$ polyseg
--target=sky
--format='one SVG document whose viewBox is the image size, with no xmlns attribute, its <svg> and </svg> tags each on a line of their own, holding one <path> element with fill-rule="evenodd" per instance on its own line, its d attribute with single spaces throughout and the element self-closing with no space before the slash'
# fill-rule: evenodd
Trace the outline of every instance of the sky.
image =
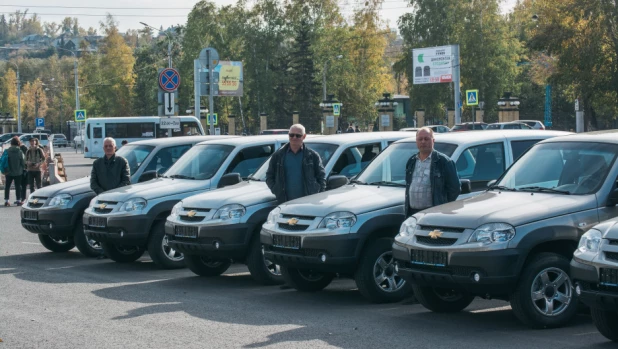
<svg viewBox="0 0 618 349">
<path fill-rule="evenodd" d="M 106 0 L 102 1 L 84 0 L 57 0 L 53 1 L 45 0 L 4 0 L 0 7 L 0 14 L 7 15 L 16 11 L 29 9 L 29 13 L 37 13 L 43 22 L 61 22 L 64 17 L 77 17 L 81 27 L 87 29 L 91 27 L 98 29 L 101 21 L 105 19 L 106 12 L 114 15 L 121 32 L 131 29 L 137 29 L 142 27 L 140 21 L 157 28 L 161 26 L 165 28 L 174 25 L 186 23 L 187 15 L 198 0 L 133 0 L 129 2 L 125 0 Z M 397 19 L 403 14 L 412 11 L 407 6 L 408 0 L 384 0 L 380 14 L 382 19 L 389 23 L 389 27 L 396 28 Z M 338 0 L 344 16 L 350 16 L 355 8 L 363 4 L 364 0 Z M 516 0 L 502 0 L 502 13 L 509 12 L 514 7 Z M 213 0 L 218 6 L 233 5 L 237 0 Z M 249 5 L 253 2 L 249 0 Z"/>
</svg>

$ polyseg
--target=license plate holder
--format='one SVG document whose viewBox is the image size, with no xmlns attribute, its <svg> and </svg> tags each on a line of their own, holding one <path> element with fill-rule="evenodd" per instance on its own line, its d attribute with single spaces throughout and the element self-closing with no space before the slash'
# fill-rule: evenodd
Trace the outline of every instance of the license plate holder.
<svg viewBox="0 0 618 349">
<path fill-rule="evenodd" d="M 107 219 L 103 217 L 89 217 L 88 221 L 88 225 L 92 227 L 99 228 L 106 228 L 107 226 Z"/>
<path fill-rule="evenodd" d="M 448 253 L 441 251 L 421 250 L 410 250 L 411 260 L 411 264 L 422 265 L 437 267 L 447 267 Z"/>
<path fill-rule="evenodd" d="M 618 287 L 618 269 L 606 268 L 600 268 L 600 285 L 605 286 L 614 287 Z"/>
<path fill-rule="evenodd" d="M 38 220 L 38 212 L 36 211 L 24 211 L 23 218 L 26 220 L 30 220 L 34 221 Z"/>
<path fill-rule="evenodd" d="M 301 247 L 301 236 L 276 235 L 272 235 L 274 248 L 275 247 L 295 250 L 299 250 Z"/>
<path fill-rule="evenodd" d="M 175 226 L 174 228 L 174 232 L 176 237 L 189 238 L 197 238 L 198 236 L 198 227 L 188 226 Z"/>
</svg>

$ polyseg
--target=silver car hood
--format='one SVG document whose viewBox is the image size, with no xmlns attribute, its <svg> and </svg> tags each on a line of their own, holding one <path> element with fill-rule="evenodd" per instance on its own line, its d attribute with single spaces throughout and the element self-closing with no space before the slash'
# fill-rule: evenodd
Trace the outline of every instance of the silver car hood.
<svg viewBox="0 0 618 349">
<path fill-rule="evenodd" d="M 145 182 L 131 185 L 107 191 L 97 196 L 97 200 L 108 201 L 123 202 L 132 198 L 142 198 L 147 200 L 151 200 L 167 196 L 178 194 L 189 193 L 201 190 L 208 190 L 210 187 L 210 180 L 194 180 L 182 179 L 158 178 Z"/>
<path fill-rule="evenodd" d="M 595 209 L 597 206 L 596 195 L 581 196 L 577 195 L 568 195 L 545 193 L 487 191 L 477 196 L 444 204 L 428 209 L 419 214 L 418 224 L 433 226 L 466 228 L 473 229 L 488 223 L 507 223 L 516 227 L 533 222 L 590 209 Z"/>
<path fill-rule="evenodd" d="M 280 205 L 282 213 L 289 214 L 313 216 L 324 216 L 334 212 L 343 211 L 351 212 L 357 215 L 389 207 L 400 205 L 403 207 L 405 196 L 405 188 L 401 187 L 394 187 L 366 185 L 347 185 L 336 189 L 297 199 Z"/>
<path fill-rule="evenodd" d="M 271 192 L 265 182 L 247 181 L 241 183 L 212 191 L 195 195 L 182 200 L 184 207 L 216 209 L 228 204 L 241 204 L 246 207 L 266 202 L 275 201 L 276 197 Z"/>
<path fill-rule="evenodd" d="M 600 223 L 594 226 L 593 228 L 597 230 L 601 231 L 603 238 L 609 239 L 618 240 L 618 218 L 613 218 L 615 219 L 608 220 Z"/>
<path fill-rule="evenodd" d="M 44 187 L 36 190 L 36 196 L 43 197 L 52 197 L 59 194 L 66 193 L 73 195 L 78 195 L 83 193 L 92 192 L 90 185 L 90 179 L 91 178 L 87 177 L 77 179 Z"/>
</svg>

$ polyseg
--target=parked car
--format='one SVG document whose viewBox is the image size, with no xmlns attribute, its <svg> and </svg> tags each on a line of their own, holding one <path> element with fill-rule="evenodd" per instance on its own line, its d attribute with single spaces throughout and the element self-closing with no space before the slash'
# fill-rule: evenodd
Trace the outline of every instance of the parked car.
<svg viewBox="0 0 618 349">
<path fill-rule="evenodd" d="M 15 136 L 20 136 L 23 134 L 21 133 L 7 133 L 0 135 L 0 144 L 8 141 Z"/>
<path fill-rule="evenodd" d="M 516 317 L 526 325 L 536 328 L 560 327 L 566 324 L 576 315 L 578 299 L 568 273 L 570 260 L 582 235 L 591 226 L 603 220 L 618 216 L 618 208 L 612 204 L 618 173 L 618 131 L 608 133 L 582 134 L 548 139 L 532 147 L 496 181 L 490 182 L 487 191 L 475 197 L 446 204 L 422 211 L 407 219 L 403 224 L 393 246 L 393 253 L 400 274 L 412 284 L 415 296 L 426 309 L 438 312 L 457 312 L 468 306 L 475 296 L 508 300 Z M 537 131 L 517 131 L 543 134 Z"/>
<path fill-rule="evenodd" d="M 472 131 L 473 130 L 483 130 L 487 129 L 488 125 L 488 124 L 480 122 L 467 122 L 465 123 L 458 124 L 454 125 L 451 129 L 451 132 Z"/>
<path fill-rule="evenodd" d="M 91 200 L 95 197 L 95 193 L 90 189 L 90 179 L 86 177 L 45 187 L 35 191 L 21 208 L 21 223 L 24 228 L 32 233 L 37 234 L 42 245 L 52 252 L 65 252 L 76 246 L 86 256 L 100 256 L 100 244 L 93 239 L 87 239 L 83 233 L 82 215 Z M 198 142 L 215 138 L 216 137 L 195 137 L 166 138 L 147 140 L 132 143 L 121 148 L 116 154 L 127 159 L 129 164 L 132 184 L 153 179 L 162 174 L 190 148 Z"/>
<path fill-rule="evenodd" d="M 161 268 L 180 268 L 185 266 L 184 255 L 169 245 L 164 229 L 166 220 L 175 205 L 181 200 L 193 195 L 228 185 L 236 184 L 253 173 L 278 149 L 289 140 L 288 135 L 267 135 L 262 136 L 219 139 L 201 143 L 192 148 L 187 154 L 170 168 L 162 178 L 109 191 L 99 195 L 92 200 L 83 217 L 84 228 L 87 236 L 101 242 L 105 254 L 114 261 L 124 263 L 136 261 L 147 250 L 154 263 Z"/>
<path fill-rule="evenodd" d="M 30 146 L 29 141 L 31 138 L 35 138 L 39 139 L 39 143 L 41 146 L 45 146 L 49 145 L 49 143 L 48 134 L 44 133 L 31 133 L 29 134 L 24 134 L 19 137 L 19 138 L 21 142 L 22 143 L 28 147 Z"/>
<path fill-rule="evenodd" d="M 349 185 L 285 203 L 272 210 L 262 228 L 261 235 L 265 258 L 280 265 L 285 282 L 300 291 L 317 291 L 327 286 L 337 274 L 354 278 L 361 294 L 373 302 L 400 301 L 410 290 L 409 284 L 395 272 L 391 245 L 404 219 L 405 181 L 405 166 L 407 161 L 417 150 L 415 139 L 409 138 L 394 143 L 377 156 Z M 462 181 L 462 196 L 471 195 L 470 191 L 480 192 L 490 180 L 497 179 L 512 162 L 531 145 L 543 139 L 568 134 L 564 132 L 543 133 L 534 131 L 501 130 L 484 132 L 436 134 L 435 149 L 452 158 Z"/>
<path fill-rule="evenodd" d="M 261 225 L 266 221 L 268 214 L 277 204 L 276 199 L 265 183 L 269 159 L 248 180 L 236 185 L 185 198 L 175 206 L 167 220 L 165 229 L 171 247 L 185 254 L 185 260 L 188 266 L 194 273 L 204 276 L 212 276 L 222 274 L 230 265 L 232 260 L 246 263 L 253 278 L 258 282 L 265 284 L 274 284 L 283 282 L 278 266 L 264 259 L 259 236 Z M 305 141 L 306 145 L 317 152 L 322 159 L 326 174 L 331 178 L 328 189 L 348 183 L 345 179 L 357 175 L 372 159 L 392 142 L 411 136 L 400 132 L 363 132 L 315 137 Z"/>
<path fill-rule="evenodd" d="M 545 130 L 545 126 L 543 123 L 543 122 L 536 120 L 519 120 L 519 122 L 522 122 L 526 124 L 534 129 L 541 130 Z"/>
<path fill-rule="evenodd" d="M 488 130 L 503 129 L 525 129 L 529 130 L 534 129 L 525 123 L 521 122 L 500 122 L 502 123 L 497 123 L 489 124 L 486 129 Z"/>
<path fill-rule="evenodd" d="M 53 134 L 49 137 L 51 137 L 53 146 L 56 147 L 67 147 L 68 143 L 65 135 L 63 134 Z"/>
<path fill-rule="evenodd" d="M 601 334 L 614 342 L 618 342 L 618 293 L 618 218 L 613 218 L 595 226 L 582 235 L 577 249 L 574 253 L 570 266 L 570 274 L 575 286 L 575 291 L 581 301 L 591 308 L 592 320 Z M 606 206 L 615 207 L 618 203 L 618 189 L 614 184 L 605 202 Z"/>
<path fill-rule="evenodd" d="M 265 135 L 282 134 L 286 134 L 286 136 L 289 132 L 289 129 L 267 129 L 269 130 L 264 130 L 260 131 L 260 135 Z"/>
<path fill-rule="evenodd" d="M 450 132 L 450 130 L 447 126 L 441 125 L 430 125 L 428 126 L 423 126 L 429 128 L 433 130 L 435 134 L 436 133 L 445 133 Z M 398 131 L 409 132 L 416 132 L 419 128 L 414 127 L 411 127 L 407 128 L 403 128 Z"/>
</svg>

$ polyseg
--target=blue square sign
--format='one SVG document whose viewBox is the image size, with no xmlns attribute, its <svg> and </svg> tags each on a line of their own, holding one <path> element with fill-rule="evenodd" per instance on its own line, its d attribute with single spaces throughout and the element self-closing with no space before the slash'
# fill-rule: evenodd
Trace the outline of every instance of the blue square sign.
<svg viewBox="0 0 618 349">
<path fill-rule="evenodd" d="M 45 122 L 44 118 L 36 118 L 35 121 L 36 127 L 43 127 L 45 126 Z"/>
</svg>

